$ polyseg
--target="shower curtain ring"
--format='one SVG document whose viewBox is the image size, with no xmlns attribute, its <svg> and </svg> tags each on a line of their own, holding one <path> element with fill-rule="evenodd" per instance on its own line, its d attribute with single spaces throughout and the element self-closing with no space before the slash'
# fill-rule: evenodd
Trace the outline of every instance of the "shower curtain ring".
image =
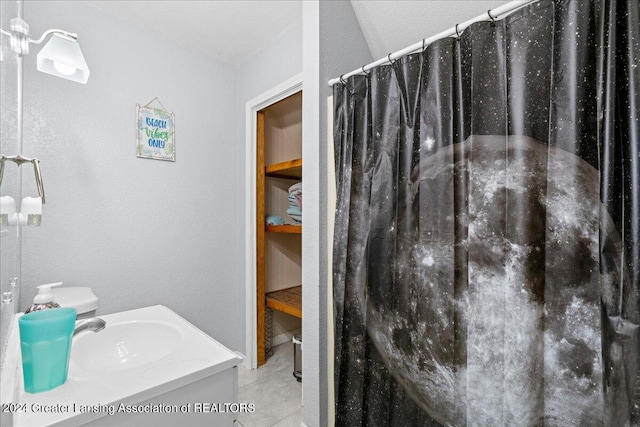
<svg viewBox="0 0 640 427">
<path fill-rule="evenodd" d="M 363 73 L 366 75 L 364 76 L 368 76 L 370 74 L 365 70 L 365 66 L 364 64 L 361 68 Z"/>
<path fill-rule="evenodd" d="M 389 63 L 392 64 L 393 62 L 391 58 L 391 53 L 389 53 L 387 57 Z"/>
<path fill-rule="evenodd" d="M 342 84 L 346 84 L 346 82 L 343 78 L 344 73 L 343 75 L 342 73 L 342 75 L 340 75 L 339 79 Z"/>
<path fill-rule="evenodd" d="M 422 41 L 422 49 L 423 53 L 425 49 L 426 48 L 425 43 L 426 40 L 423 38 Z"/>
<path fill-rule="evenodd" d="M 487 13 L 493 24 L 494 23 L 496 22 L 496 18 L 492 16 L 490 12 L 492 11 L 490 10 L 488 10 Z"/>
<path fill-rule="evenodd" d="M 458 28 L 459 26 L 459 24 L 456 24 L 455 27 L 455 31 L 458 38 L 460 38 L 460 33 Z"/>
</svg>

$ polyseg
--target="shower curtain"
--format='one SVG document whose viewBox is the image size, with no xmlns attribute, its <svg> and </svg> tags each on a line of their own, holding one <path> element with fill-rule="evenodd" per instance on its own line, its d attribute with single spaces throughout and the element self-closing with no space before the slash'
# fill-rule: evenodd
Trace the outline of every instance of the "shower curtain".
<svg viewBox="0 0 640 427">
<path fill-rule="evenodd" d="M 525 7 L 500 20 L 475 23 L 457 37 L 439 40 L 421 51 L 334 85 L 334 134 L 338 191 L 334 248 L 336 426 L 640 426 L 640 28 L 639 0 L 543 0 Z"/>
</svg>

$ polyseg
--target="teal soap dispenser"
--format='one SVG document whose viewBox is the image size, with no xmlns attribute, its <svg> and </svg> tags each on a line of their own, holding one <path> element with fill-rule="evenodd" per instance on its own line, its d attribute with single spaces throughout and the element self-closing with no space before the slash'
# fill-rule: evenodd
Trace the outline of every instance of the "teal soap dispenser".
<svg viewBox="0 0 640 427">
<path fill-rule="evenodd" d="M 58 308 L 61 306 L 53 300 L 54 296 L 51 290 L 52 287 L 62 285 L 62 282 L 57 282 L 36 286 L 39 290 L 38 294 L 34 298 L 33 304 L 25 311 L 25 314 L 36 311 L 53 308 Z"/>
</svg>

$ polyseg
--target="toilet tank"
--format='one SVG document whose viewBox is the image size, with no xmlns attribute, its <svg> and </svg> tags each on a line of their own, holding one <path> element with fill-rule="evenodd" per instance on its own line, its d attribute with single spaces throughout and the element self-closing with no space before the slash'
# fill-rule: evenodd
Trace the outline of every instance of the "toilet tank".
<svg viewBox="0 0 640 427">
<path fill-rule="evenodd" d="M 54 296 L 53 300 L 62 307 L 69 307 L 77 309 L 77 319 L 82 319 L 94 317 L 99 306 L 97 297 L 89 287 L 59 287 L 51 290 Z"/>
</svg>

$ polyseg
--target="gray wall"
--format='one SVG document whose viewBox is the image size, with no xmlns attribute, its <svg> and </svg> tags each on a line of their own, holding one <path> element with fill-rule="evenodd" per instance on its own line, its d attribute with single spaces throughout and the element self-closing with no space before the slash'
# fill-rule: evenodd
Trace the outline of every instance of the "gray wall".
<svg viewBox="0 0 640 427">
<path fill-rule="evenodd" d="M 242 161 L 237 132 L 237 73 L 233 67 L 208 60 L 195 51 L 103 13 L 85 2 L 25 1 L 25 18 L 36 36 L 51 27 L 76 32 L 92 74 L 87 85 L 81 85 L 35 71 L 35 52 L 25 58 L 25 154 L 40 158 L 47 200 L 41 227 L 25 229 L 23 248 L 23 309 L 31 302 L 38 284 L 62 280 L 66 286 L 90 286 L 100 299 L 100 314 L 159 304 L 166 305 L 230 348 L 244 350 L 243 252 L 244 218 L 238 211 L 235 201 L 244 195 Z M 138 158 L 135 153 L 136 104 L 145 104 L 156 97 L 175 115 L 176 163 Z M 25 179 L 25 196 L 36 191 Z"/>
<path fill-rule="evenodd" d="M 329 411 L 328 386 L 327 358 L 330 351 L 327 347 L 327 293 L 328 269 L 331 261 L 327 256 L 327 245 L 332 244 L 327 235 L 327 140 L 327 98 L 333 91 L 327 84 L 329 79 L 350 71 L 373 60 L 356 17 L 350 3 L 345 1 L 304 1 L 303 6 L 304 46 L 303 151 L 305 159 L 305 238 L 303 244 L 304 269 L 303 274 L 303 310 L 305 314 L 303 321 L 304 352 L 303 367 L 305 378 L 303 385 L 303 422 L 309 426 L 328 426 L 333 420 L 328 418 Z M 317 224 L 308 234 L 310 220 Z"/>
</svg>

